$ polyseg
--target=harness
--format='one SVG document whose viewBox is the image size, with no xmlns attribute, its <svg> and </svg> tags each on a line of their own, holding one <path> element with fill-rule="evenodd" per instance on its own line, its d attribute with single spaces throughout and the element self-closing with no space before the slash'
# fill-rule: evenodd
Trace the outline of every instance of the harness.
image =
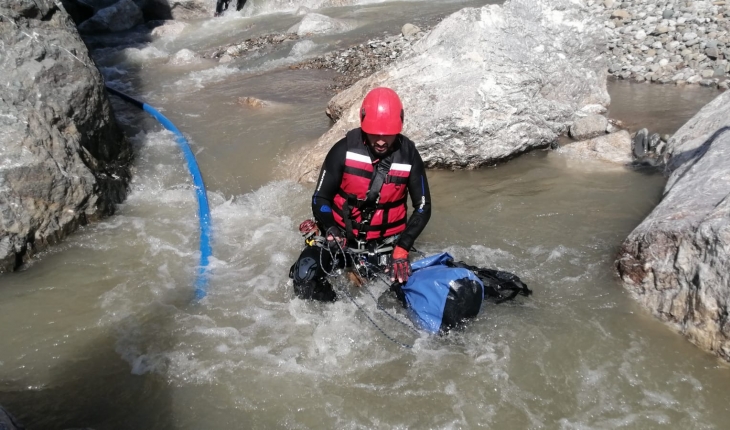
<svg viewBox="0 0 730 430">
<path fill-rule="evenodd" d="M 369 165 L 359 168 L 351 164 L 351 160 L 346 160 L 345 174 L 354 179 L 345 182 L 344 177 L 337 194 L 342 200 L 341 209 L 335 205 L 335 212 L 341 217 L 348 242 L 363 247 L 360 243 L 397 234 L 405 229 L 406 219 L 407 192 L 397 186 L 407 186 L 410 165 L 406 163 L 406 157 L 403 151 L 403 142 L 399 141 L 400 148 L 385 158 L 378 161 L 371 167 Z M 348 132 L 348 153 L 369 160 L 370 156 L 362 142 L 362 135 L 359 128 Z M 351 188 L 362 189 L 364 180 L 368 180 L 369 185 L 363 199 L 359 198 L 358 194 L 345 192 L 346 184 Z M 389 222 L 391 209 L 402 208 L 402 215 L 396 215 L 395 221 Z M 373 217 L 380 210 L 382 211 L 377 223 L 373 225 Z M 408 166 L 408 170 L 404 172 L 398 172 L 398 166 Z M 384 193 L 384 186 L 388 186 L 388 191 Z M 382 202 L 384 194 L 387 201 Z"/>
</svg>

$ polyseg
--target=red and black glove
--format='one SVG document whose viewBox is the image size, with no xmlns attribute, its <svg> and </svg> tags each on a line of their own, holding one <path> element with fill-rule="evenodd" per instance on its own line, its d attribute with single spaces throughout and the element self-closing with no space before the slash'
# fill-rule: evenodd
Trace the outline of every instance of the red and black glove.
<svg viewBox="0 0 730 430">
<path fill-rule="evenodd" d="M 327 242 L 327 246 L 331 249 L 337 249 L 346 247 L 346 239 L 341 229 L 337 227 L 331 227 L 327 229 L 325 238 Z"/>
<path fill-rule="evenodd" d="M 391 265 L 390 269 L 391 275 L 391 281 L 397 281 L 404 284 L 412 273 L 410 263 L 408 259 L 408 251 L 403 248 L 396 246 L 392 254 Z"/>
</svg>

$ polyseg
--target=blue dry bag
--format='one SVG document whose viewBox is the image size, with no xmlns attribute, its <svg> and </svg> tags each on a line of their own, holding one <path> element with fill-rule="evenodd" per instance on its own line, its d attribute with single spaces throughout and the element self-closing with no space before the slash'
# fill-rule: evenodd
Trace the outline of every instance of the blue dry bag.
<svg viewBox="0 0 730 430">
<path fill-rule="evenodd" d="M 511 273 L 471 266 L 462 262 L 455 262 L 449 253 L 441 253 L 417 261 L 411 264 L 413 272 L 405 285 L 401 285 L 402 297 L 411 319 L 415 325 L 431 333 L 446 332 L 453 328 L 463 325 L 467 319 L 475 317 L 480 311 L 485 295 L 496 298 L 498 302 L 514 298 L 518 293 L 527 296 L 532 293 L 519 278 Z"/>
</svg>

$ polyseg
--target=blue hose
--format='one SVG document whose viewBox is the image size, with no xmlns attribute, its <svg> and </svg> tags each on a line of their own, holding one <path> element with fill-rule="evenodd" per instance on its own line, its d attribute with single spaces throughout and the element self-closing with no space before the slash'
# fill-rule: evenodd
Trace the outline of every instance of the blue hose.
<svg viewBox="0 0 730 430">
<path fill-rule="evenodd" d="M 183 135 L 171 121 L 154 108 L 119 91 L 107 86 L 107 90 L 111 93 L 147 112 L 157 119 L 165 128 L 175 134 L 176 141 L 185 156 L 194 185 L 198 202 L 198 210 L 200 230 L 200 262 L 195 283 L 195 301 L 199 301 L 207 295 L 208 277 L 207 277 L 209 258 L 212 254 L 212 249 L 210 241 L 211 225 L 211 219 L 206 190 L 201 173 L 194 155 L 186 139 Z"/>
</svg>

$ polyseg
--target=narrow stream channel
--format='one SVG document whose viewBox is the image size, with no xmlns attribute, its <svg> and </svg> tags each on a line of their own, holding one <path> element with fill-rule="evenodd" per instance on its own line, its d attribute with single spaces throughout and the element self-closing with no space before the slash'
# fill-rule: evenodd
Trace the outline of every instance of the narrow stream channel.
<svg viewBox="0 0 730 430">
<path fill-rule="evenodd" d="M 137 150 L 131 194 L 115 216 L 83 228 L 67 240 L 40 255 L 21 271 L 0 276 L 0 402 L 31 429 L 169 429 L 552 428 L 725 428 L 730 419 L 730 369 L 655 320 L 632 301 L 613 274 L 613 262 L 620 243 L 658 202 L 666 179 L 654 172 L 570 160 L 555 152 L 535 151 L 500 166 L 471 171 L 429 171 L 435 214 L 416 246 L 427 253 L 445 250 L 470 263 L 513 271 L 529 284 L 535 295 L 502 305 L 486 304 L 480 317 L 463 331 L 444 337 L 416 335 L 380 314 L 367 291 L 354 291 L 357 300 L 386 333 L 415 347 L 405 350 L 383 336 L 347 299 L 325 305 L 294 300 L 287 272 L 303 244 L 295 226 L 310 216 L 309 201 L 313 186 L 276 180 L 281 156 L 319 137 L 331 125 L 324 112 L 335 72 L 287 69 L 303 57 L 399 30 L 405 22 L 427 23 L 466 5 L 483 5 L 488 1 L 422 3 L 399 2 L 322 11 L 353 23 L 351 32 L 285 44 L 271 53 L 222 65 L 205 60 L 181 66 L 168 65 L 169 58 L 182 48 L 200 51 L 256 35 L 286 30 L 300 18 L 285 14 L 247 18 L 233 16 L 193 22 L 177 40 L 152 40 L 144 33 L 99 37 L 89 41 L 107 82 L 158 107 L 189 137 L 208 187 L 214 225 L 212 270 L 208 297 L 198 305 L 189 304 L 198 260 L 196 202 L 186 167 L 171 134 L 141 113 L 113 99 L 115 113 Z M 629 127 L 671 133 L 719 93 L 715 90 L 610 82 L 611 114 Z M 238 105 L 237 99 L 248 95 L 271 102 L 268 108 L 257 110 Z M 368 288 L 377 299 L 386 287 L 376 283 Z"/>
</svg>

